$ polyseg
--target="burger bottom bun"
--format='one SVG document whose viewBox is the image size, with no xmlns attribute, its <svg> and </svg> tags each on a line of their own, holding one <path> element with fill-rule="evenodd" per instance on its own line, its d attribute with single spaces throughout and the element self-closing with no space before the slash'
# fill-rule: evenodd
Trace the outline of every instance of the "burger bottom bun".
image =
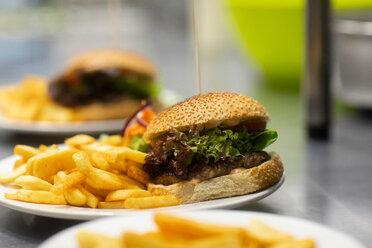
<svg viewBox="0 0 372 248">
<path fill-rule="evenodd" d="M 282 162 L 278 154 L 272 152 L 270 153 L 271 159 L 258 166 L 233 174 L 218 177 L 202 181 L 192 180 L 178 183 L 166 186 L 162 185 L 148 184 L 148 190 L 154 195 L 174 195 L 180 200 L 181 204 L 193 203 L 198 202 L 215 199 L 241 195 L 252 193 L 269 187 L 280 181 L 284 170 Z"/>
<path fill-rule="evenodd" d="M 111 102 L 99 103 L 101 102 L 94 103 L 84 106 L 77 107 L 73 108 L 76 114 L 78 119 L 90 121 L 96 120 L 100 120 L 117 119 L 130 117 L 141 105 L 141 101 L 136 99 L 128 98 L 124 98 L 119 100 Z"/>
</svg>

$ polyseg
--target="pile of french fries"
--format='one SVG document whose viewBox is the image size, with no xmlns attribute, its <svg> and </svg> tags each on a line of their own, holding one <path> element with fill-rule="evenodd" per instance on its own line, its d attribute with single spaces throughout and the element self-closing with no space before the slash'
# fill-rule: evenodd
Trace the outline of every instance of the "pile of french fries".
<svg viewBox="0 0 372 248">
<path fill-rule="evenodd" d="M 119 238 L 110 237 L 102 234 L 85 231 L 80 231 L 77 235 L 78 242 L 81 248 L 101 248 L 105 247 L 118 248 L 228 248 L 315 248 L 315 242 L 311 239 L 298 239 L 288 234 L 273 228 L 258 219 L 254 219 L 249 223 L 247 228 L 220 226 L 193 221 L 187 219 L 165 214 L 158 213 L 154 215 L 154 220 L 157 226 L 158 230 L 151 232 L 141 234 L 130 232 L 126 232 Z"/>
<path fill-rule="evenodd" d="M 42 145 L 38 148 L 22 145 L 15 145 L 14 154 L 22 157 L 14 163 L 13 170 L 6 173 L 0 174 L 0 183 L 13 185 L 20 188 L 16 193 L 4 193 L 7 199 L 34 203 L 63 205 L 67 204 L 82 207 L 113 209 L 143 209 L 179 205 L 179 200 L 173 196 L 152 196 L 150 192 L 146 190 L 146 184 L 149 180 L 149 175 L 141 169 L 147 154 L 122 146 L 123 141 L 121 135 L 113 135 L 99 141 L 88 135 L 77 135 L 65 140 L 68 149 L 60 149 L 56 144 L 49 147 Z"/>
<path fill-rule="evenodd" d="M 69 122 L 82 120 L 82 117 L 77 114 L 74 110 L 57 104 L 49 98 L 46 80 L 40 77 L 34 76 L 28 76 L 21 81 L 19 85 L 0 88 L 0 110 L 2 110 L 3 115 L 10 119 L 37 121 Z"/>
</svg>

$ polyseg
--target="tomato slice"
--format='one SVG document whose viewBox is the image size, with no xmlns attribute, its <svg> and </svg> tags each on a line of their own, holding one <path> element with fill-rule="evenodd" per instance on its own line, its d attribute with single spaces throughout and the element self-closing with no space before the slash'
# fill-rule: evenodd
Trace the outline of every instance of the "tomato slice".
<svg viewBox="0 0 372 248">
<path fill-rule="evenodd" d="M 251 132 L 256 131 L 263 131 L 267 128 L 266 127 L 267 122 L 264 120 L 252 120 L 250 121 L 246 121 L 239 124 L 238 125 L 231 128 L 234 131 L 238 131 L 242 129 L 245 127 L 247 131 Z"/>
</svg>

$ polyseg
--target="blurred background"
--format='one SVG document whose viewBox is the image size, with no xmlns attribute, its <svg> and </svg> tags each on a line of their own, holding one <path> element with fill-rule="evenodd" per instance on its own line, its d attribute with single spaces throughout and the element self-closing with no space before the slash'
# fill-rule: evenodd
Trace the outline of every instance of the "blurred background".
<svg viewBox="0 0 372 248">
<path fill-rule="evenodd" d="M 338 124 L 334 127 L 334 139 L 329 143 L 308 142 L 305 138 L 301 92 L 301 81 L 303 76 L 304 46 L 304 0 L 199 0 L 201 70 L 202 92 L 221 91 L 232 91 L 252 96 L 262 102 L 270 114 L 271 120 L 268 127 L 279 132 L 279 140 L 270 148 L 280 153 L 285 165 L 287 177 L 284 192 L 270 198 L 262 205 L 249 208 L 310 218 L 351 232 L 364 241 L 369 239 L 368 230 L 372 230 L 371 224 L 362 220 L 372 216 L 370 210 L 371 205 L 370 198 L 359 197 L 357 207 L 353 198 L 362 190 L 370 189 L 371 183 L 370 176 L 362 171 L 371 171 L 370 136 L 372 138 L 371 119 L 348 118 L 359 110 L 367 110 L 369 117 L 372 106 L 372 7 L 372 0 L 332 0 L 334 8 L 332 24 L 333 58 L 332 94 L 335 98 L 333 121 Z M 18 83 L 26 74 L 36 74 L 51 77 L 62 71 L 67 61 L 79 52 L 97 48 L 120 47 L 141 53 L 151 59 L 158 69 L 160 78 L 165 88 L 175 91 L 185 97 L 196 94 L 196 82 L 194 54 L 192 0 L 0 0 L 0 84 Z M 20 136 L 15 137 L 23 142 L 31 141 Z M 343 223 L 354 223 L 348 226 Z M 344 213 L 355 212 L 349 215 Z"/>
</svg>

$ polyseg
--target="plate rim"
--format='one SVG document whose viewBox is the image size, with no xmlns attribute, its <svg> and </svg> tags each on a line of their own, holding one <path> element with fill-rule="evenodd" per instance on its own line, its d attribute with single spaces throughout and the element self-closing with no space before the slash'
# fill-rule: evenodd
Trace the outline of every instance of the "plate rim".
<svg viewBox="0 0 372 248">
<path fill-rule="evenodd" d="M 205 214 L 210 215 L 206 219 L 210 218 L 211 220 L 213 215 L 217 215 L 221 216 L 223 215 L 232 214 L 236 216 L 240 215 L 251 219 L 255 218 L 279 220 L 285 221 L 286 220 L 293 223 L 299 223 L 304 226 L 313 227 L 317 228 L 321 230 L 325 230 L 329 233 L 348 240 L 349 242 L 354 243 L 355 247 L 353 248 L 365 248 L 365 246 L 358 240 L 352 236 L 346 233 L 334 228 L 328 226 L 324 224 L 313 221 L 303 218 L 293 216 L 262 212 L 252 211 L 220 209 L 214 209 L 210 210 L 182 211 L 175 213 L 175 215 L 182 216 L 192 219 L 196 219 L 197 216 L 193 218 L 192 215 L 201 215 L 205 216 Z M 50 248 L 49 243 L 52 244 L 55 239 L 59 237 L 68 237 L 74 234 L 77 230 L 82 229 L 87 229 L 91 226 L 106 224 L 106 225 L 113 221 L 116 222 L 122 222 L 124 227 L 124 222 L 129 219 L 144 218 L 151 218 L 155 212 L 142 212 L 138 215 L 124 216 L 115 216 L 99 219 L 97 219 L 72 226 L 57 233 L 53 235 L 43 242 L 37 247 L 42 248 Z"/>
<path fill-rule="evenodd" d="M 125 216 L 133 212 L 139 212 L 138 210 L 120 209 L 93 209 L 82 207 L 63 205 L 54 205 L 31 203 L 6 199 L 4 193 L 11 189 L 11 186 L 8 186 L 0 184 L 0 205 L 20 212 L 41 216 L 61 219 L 80 220 L 92 220 L 97 218 L 114 216 L 118 215 Z M 285 180 L 285 172 L 284 171 L 281 179 L 275 184 L 267 188 L 257 192 L 243 195 L 194 203 L 168 207 L 140 210 L 140 212 L 148 212 L 165 210 L 174 212 L 185 211 L 193 211 L 207 209 L 218 209 L 235 208 L 240 206 L 258 201 L 270 195 L 279 189 L 283 184 Z M 11 155 L 0 160 L 1 172 L 12 169 L 12 162 L 19 158 L 15 155 Z M 72 209 L 79 212 L 77 213 L 71 210 Z M 83 211 L 88 209 L 90 211 Z"/>
</svg>

